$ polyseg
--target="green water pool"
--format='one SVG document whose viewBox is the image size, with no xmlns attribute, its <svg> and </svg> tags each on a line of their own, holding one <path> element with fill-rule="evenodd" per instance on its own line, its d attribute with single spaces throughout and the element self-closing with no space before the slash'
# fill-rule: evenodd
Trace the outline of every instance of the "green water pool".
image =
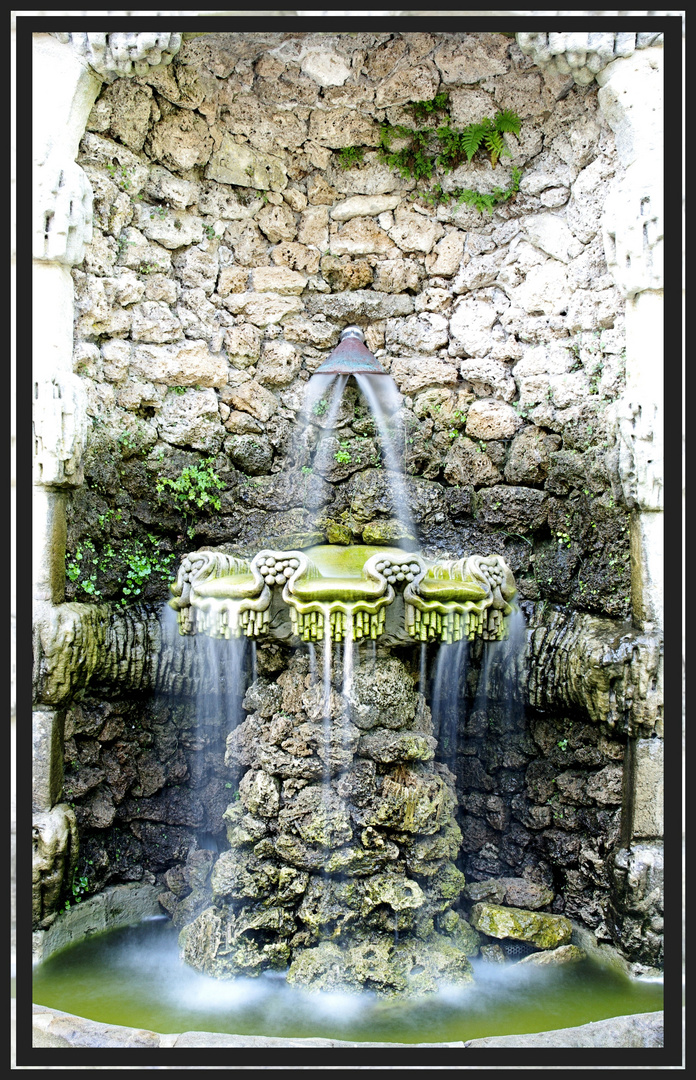
<svg viewBox="0 0 696 1080">
<path fill-rule="evenodd" d="M 554 969 L 512 964 L 498 965 L 474 961 L 476 983 L 464 989 L 446 988 L 426 999 L 381 1001 L 369 994 L 311 993 L 289 986 L 282 976 L 217 981 L 185 967 L 178 957 L 177 931 L 167 919 L 157 919 L 94 936 L 58 952 L 33 971 L 33 998 L 35 1003 L 101 1022 L 151 1030 L 165 1034 L 192 1030 L 286 1038 L 319 1037 L 354 1041 L 447 1042 L 497 1035 L 520 1034 L 573 1026 L 614 1016 L 662 1009 L 662 983 L 629 980 L 616 970 L 587 961 Z"/>
</svg>

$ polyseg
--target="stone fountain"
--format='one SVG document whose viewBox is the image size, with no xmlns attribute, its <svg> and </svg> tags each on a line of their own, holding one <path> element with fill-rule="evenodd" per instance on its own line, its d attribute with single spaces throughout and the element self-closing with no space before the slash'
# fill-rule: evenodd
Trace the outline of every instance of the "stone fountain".
<svg viewBox="0 0 696 1080">
<path fill-rule="evenodd" d="M 435 991 L 442 982 L 463 983 L 473 979 L 469 956 L 478 953 L 479 935 L 454 908 L 466 881 L 455 864 L 462 837 L 456 821 L 455 777 L 444 764 L 437 763 L 431 711 L 404 663 L 385 646 L 503 639 L 516 588 L 510 569 L 499 555 L 432 560 L 407 547 L 327 544 L 300 550 L 263 549 L 249 559 L 220 550 L 205 549 L 188 554 L 181 563 L 170 604 L 176 612 L 180 634 L 259 642 L 275 638 L 295 648 L 289 665 L 274 679 L 256 678 L 242 700 L 246 718 L 228 735 L 225 763 L 239 779 L 235 797 L 224 813 L 230 850 L 220 853 L 208 878 L 179 906 L 172 895 L 168 906 L 182 930 L 180 944 L 186 963 L 222 979 L 274 969 L 287 971 L 288 981 L 314 989 L 342 989 L 415 994 Z M 319 378 L 354 376 L 392 383 L 355 328 L 348 328 L 334 352 L 316 373 Z"/>
</svg>

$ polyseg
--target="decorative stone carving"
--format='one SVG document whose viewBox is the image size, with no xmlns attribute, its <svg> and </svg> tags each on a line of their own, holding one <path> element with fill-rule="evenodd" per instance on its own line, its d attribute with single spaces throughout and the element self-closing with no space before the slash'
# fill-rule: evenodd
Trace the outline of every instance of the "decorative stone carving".
<svg viewBox="0 0 696 1080">
<path fill-rule="evenodd" d="M 662 646 L 658 635 L 634 630 L 624 624 L 583 614 L 538 609 L 529 625 L 527 693 L 530 706 L 543 711 L 581 707 L 593 722 L 606 724 L 610 730 L 650 736 L 654 733 L 661 736 L 663 725 L 662 689 Z"/>
<path fill-rule="evenodd" d="M 517 33 L 516 38 L 521 51 L 531 58 L 537 66 L 550 75 L 572 75 L 578 85 L 589 85 L 600 71 L 618 57 L 630 56 L 637 49 L 662 43 L 663 35 L 659 33 L 644 33 L 638 34 L 624 31 L 616 33 L 606 32 L 573 32 Z M 545 15 L 554 14 L 545 11 Z"/>
<path fill-rule="evenodd" d="M 78 487 L 83 483 L 82 454 L 86 433 L 85 389 L 79 378 L 69 373 L 62 373 L 50 379 L 34 382 L 34 451 L 35 481 L 42 485 L 60 487 Z"/>
<path fill-rule="evenodd" d="M 224 553 L 206 551 L 189 554 L 182 562 L 170 605 L 177 613 L 181 634 L 204 633 L 213 637 L 257 637 L 269 633 L 284 603 L 290 615 L 291 635 L 306 641 L 378 639 L 387 632 L 424 641 L 438 638 L 446 643 L 480 635 L 486 640 L 505 636 L 504 616 L 512 612 L 511 602 L 516 590 L 511 571 L 499 556 L 432 562 L 399 549 L 329 544 L 302 551 L 261 551 L 249 562 Z M 404 626 L 386 625 L 386 608 L 393 603 L 403 588 Z"/>
<path fill-rule="evenodd" d="M 34 259 L 55 262 L 70 266 L 78 265 L 84 258 L 85 246 L 92 241 L 93 190 L 83 169 L 73 161 L 63 160 L 53 155 L 34 169 L 33 252 Z"/>
<path fill-rule="evenodd" d="M 169 64 L 181 47 L 182 37 L 181 33 L 121 33 L 56 33 L 52 34 L 63 43 L 70 43 L 86 60 L 94 70 L 109 83 L 120 77 L 147 74 L 150 68 Z"/>
<path fill-rule="evenodd" d="M 58 804 L 49 811 L 34 816 L 32 826 L 33 857 L 32 862 L 32 915 L 34 928 L 46 928 L 55 920 L 64 884 L 69 886 L 75 869 L 78 852 L 78 838 L 75 812 L 66 804 Z"/>
<path fill-rule="evenodd" d="M 420 574 L 406 585 L 404 596 L 406 608 L 406 626 L 410 635 L 422 641 L 431 640 L 438 637 L 445 643 L 481 635 L 484 640 L 497 640 L 505 635 L 503 617 L 512 613 L 511 601 L 516 592 L 514 577 L 501 556 L 473 557 L 451 561 L 441 560 Z"/>
</svg>

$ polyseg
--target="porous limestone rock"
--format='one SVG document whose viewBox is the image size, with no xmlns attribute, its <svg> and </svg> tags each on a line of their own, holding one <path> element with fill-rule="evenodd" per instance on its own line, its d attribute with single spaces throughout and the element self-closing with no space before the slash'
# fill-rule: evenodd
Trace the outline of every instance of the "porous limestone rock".
<svg viewBox="0 0 696 1080">
<path fill-rule="evenodd" d="M 551 949 L 570 944 L 572 929 L 571 921 L 564 916 L 480 902 L 472 906 L 470 918 L 474 928 L 490 937 L 525 941 L 544 949 Z"/>
<path fill-rule="evenodd" d="M 518 964 L 528 964 L 534 966 L 557 966 L 580 962 L 588 957 L 583 949 L 573 944 L 566 944 L 553 949 L 533 953 L 517 961 Z"/>
<path fill-rule="evenodd" d="M 227 736 L 227 767 L 245 770 L 239 785 L 239 797 L 225 812 L 230 850 L 219 856 L 211 874 L 212 902 L 184 927 L 180 940 L 184 960 L 200 970 L 222 977 L 288 967 L 288 980 L 315 989 L 375 990 L 382 994 L 435 992 L 441 980 L 466 984 L 472 977 L 468 957 L 478 950 L 478 935 L 454 909 L 466 881 L 454 864 L 462 835 L 453 818 L 456 803 L 450 774 L 434 765 L 430 715 L 400 660 L 386 657 L 356 668 L 348 688 L 338 672 L 327 700 L 324 688 L 310 673 L 306 654 L 297 652 L 275 682 L 257 680 L 245 693 L 244 707 L 253 712 Z"/>
</svg>

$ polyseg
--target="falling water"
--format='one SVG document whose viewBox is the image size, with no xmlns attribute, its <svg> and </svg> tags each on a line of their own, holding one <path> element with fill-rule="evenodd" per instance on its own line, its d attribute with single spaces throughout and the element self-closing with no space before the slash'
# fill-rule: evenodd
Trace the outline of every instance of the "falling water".
<svg viewBox="0 0 696 1080">
<path fill-rule="evenodd" d="M 466 685 L 469 657 L 469 642 L 463 638 L 454 644 L 441 644 L 438 650 L 432 682 L 432 711 L 434 734 L 439 743 L 439 758 L 454 771 L 454 767 L 458 748 L 458 736 L 465 723 L 466 711 Z"/>
<path fill-rule="evenodd" d="M 501 719 L 497 725 L 507 731 L 516 730 L 524 717 L 522 688 L 524 684 L 523 665 L 526 641 L 526 625 L 523 613 L 515 607 L 507 619 L 507 637 L 502 640 L 489 642 L 483 645 L 481 665 L 473 708 L 473 712 L 483 717 L 491 725 L 493 718 L 488 715 L 491 710 L 490 706 L 494 703 Z"/>
<path fill-rule="evenodd" d="M 389 417 L 402 405 L 402 398 L 393 380 L 388 375 L 355 374 L 355 378 L 369 405 L 376 424 L 388 473 L 388 479 L 391 490 L 393 513 L 407 536 L 416 542 L 417 538 L 414 521 L 412 516 L 400 459 L 395 447 L 390 428 Z"/>
<path fill-rule="evenodd" d="M 190 734 L 197 752 L 192 756 L 190 782 L 195 789 L 205 776 L 206 749 L 222 756 L 227 736 L 242 719 L 242 701 L 250 675 L 255 678 L 255 643 L 249 651 L 247 638 L 212 638 L 206 634 L 184 635 L 179 634 L 176 613 L 167 605 L 163 605 L 160 615 L 161 641 L 160 665 L 167 668 L 167 691 L 163 691 L 173 707 L 178 704 L 181 695 L 192 695 L 195 701 L 195 725 Z M 205 822 L 195 830 L 195 847 L 218 851 L 218 840 L 209 830 L 214 823 Z"/>
<path fill-rule="evenodd" d="M 348 630 L 344 642 L 342 694 L 345 702 L 349 700 L 352 687 L 353 673 L 353 665 L 354 655 L 353 650 L 352 615 L 349 613 L 348 622 Z"/>
</svg>

